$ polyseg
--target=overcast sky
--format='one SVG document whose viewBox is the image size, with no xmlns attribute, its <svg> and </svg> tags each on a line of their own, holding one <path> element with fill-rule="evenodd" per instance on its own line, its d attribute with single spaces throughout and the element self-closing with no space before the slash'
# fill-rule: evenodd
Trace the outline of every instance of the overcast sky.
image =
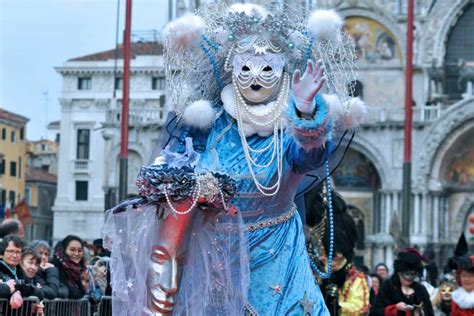
<svg viewBox="0 0 474 316">
<path fill-rule="evenodd" d="M 120 1 L 120 35 L 123 31 L 125 16 L 125 0 L 4 0 L 0 0 L 0 107 L 30 118 L 27 128 L 27 136 L 29 140 L 37 140 L 46 136 L 46 126 L 49 121 L 60 120 L 60 108 L 58 100 L 62 86 L 61 77 L 53 67 L 62 65 L 68 59 L 115 48 L 117 4 Z M 132 30 L 144 30 L 161 29 L 166 21 L 168 13 L 168 0 L 133 0 Z"/>
</svg>

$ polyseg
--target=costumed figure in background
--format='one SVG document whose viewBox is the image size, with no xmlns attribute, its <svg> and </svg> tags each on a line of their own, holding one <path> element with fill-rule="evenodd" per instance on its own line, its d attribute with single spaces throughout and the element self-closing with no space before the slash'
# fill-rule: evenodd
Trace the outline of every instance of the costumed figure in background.
<svg viewBox="0 0 474 316">
<path fill-rule="evenodd" d="M 345 202 L 339 194 L 333 192 L 332 197 L 334 216 L 334 243 L 333 247 L 334 255 L 332 262 L 332 275 L 326 279 L 318 278 L 328 308 L 331 315 L 352 315 L 356 316 L 369 314 L 369 307 L 370 290 L 367 280 L 367 276 L 362 272 L 358 271 L 352 262 L 357 236 L 357 231 L 355 222 L 347 212 L 347 207 Z M 306 199 L 307 223 L 305 229 L 308 251 L 312 260 L 319 263 L 326 271 L 328 267 L 328 259 L 327 255 L 330 251 L 331 241 L 331 235 L 327 228 L 327 215 L 319 210 L 324 209 L 328 202 L 326 196 L 325 189 L 322 198 L 320 192 L 313 190 Z"/>
<path fill-rule="evenodd" d="M 438 287 L 436 295 L 432 301 L 433 308 L 434 310 L 435 316 L 447 316 L 451 315 L 451 309 L 452 295 L 453 291 L 457 288 L 457 284 L 451 281 L 442 281 Z"/>
<path fill-rule="evenodd" d="M 293 200 L 297 193 L 328 176 L 341 159 L 354 130 L 364 115 L 365 106 L 359 99 L 349 97 L 347 88 L 354 79 L 354 51 L 351 40 L 341 31 L 342 19 L 333 11 L 316 11 L 308 15 L 301 4 L 282 7 L 269 0 L 267 6 L 237 4 L 229 7 L 224 4 L 203 6 L 196 14 L 188 14 L 170 23 L 164 30 L 165 62 L 169 100 L 176 109 L 168 121 L 162 144 L 158 145 L 153 165 L 142 168 L 137 180 L 140 198 L 125 202 L 108 212 L 104 232 L 104 244 L 112 250 L 113 315 L 241 315 L 245 312 L 252 315 L 324 315 L 327 311 L 318 286 L 314 280 L 305 246 L 302 224 Z M 311 173 L 311 180 L 305 180 L 306 173 Z M 332 225 L 332 213 L 329 209 L 329 220 Z"/>
<path fill-rule="evenodd" d="M 468 253 L 469 248 L 464 233 L 460 237 L 454 252 L 454 256 L 449 259 L 445 269 L 445 277 L 449 279 L 454 278 L 459 286 L 452 294 L 451 307 L 451 316 L 461 316 L 474 315 L 474 256 L 469 256 Z"/>
<path fill-rule="evenodd" d="M 404 315 L 408 316 L 415 315 L 433 315 L 433 310 L 429 296 L 425 287 L 415 280 L 419 278 L 423 268 L 419 252 L 413 249 L 408 249 L 399 253 L 397 258 L 394 263 L 394 274 L 382 284 L 377 298 L 374 305 L 371 309 L 370 315 L 379 316 L 395 316 Z"/>
</svg>

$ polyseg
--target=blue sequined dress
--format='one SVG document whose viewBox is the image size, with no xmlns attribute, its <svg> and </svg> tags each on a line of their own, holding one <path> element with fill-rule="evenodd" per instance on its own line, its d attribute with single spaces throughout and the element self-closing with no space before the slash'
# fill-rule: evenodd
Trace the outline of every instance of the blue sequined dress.
<svg viewBox="0 0 474 316">
<path fill-rule="evenodd" d="M 313 276 L 307 255 L 301 219 L 295 208 L 293 201 L 298 186 L 306 172 L 320 167 L 326 160 L 326 150 L 324 144 L 328 141 L 331 125 L 326 105 L 318 95 L 316 99 L 317 109 L 314 119 L 302 119 L 297 116 L 293 100 L 289 105 L 286 113 L 287 125 L 283 137 L 284 150 L 281 186 L 277 194 L 270 197 L 262 195 L 258 190 L 251 175 L 244 155 L 236 121 L 226 112 L 221 114 L 210 131 L 203 137 L 191 130 L 181 134 L 180 138 L 193 137 L 194 147 L 202 152 L 197 168 L 201 171 L 210 170 L 228 174 L 237 181 L 237 195 L 231 202 L 241 212 L 245 224 L 250 260 L 250 281 L 247 311 L 252 315 L 304 315 L 304 311 L 313 315 L 329 315 L 320 291 Z M 249 144 L 254 149 L 266 148 L 273 136 L 263 137 L 254 135 L 246 138 Z M 268 185 L 275 182 L 277 164 L 275 162 L 268 173 L 259 174 L 261 183 Z M 262 164 L 270 160 L 269 153 L 258 156 L 257 162 Z M 184 152 L 184 140 L 175 150 Z"/>
</svg>

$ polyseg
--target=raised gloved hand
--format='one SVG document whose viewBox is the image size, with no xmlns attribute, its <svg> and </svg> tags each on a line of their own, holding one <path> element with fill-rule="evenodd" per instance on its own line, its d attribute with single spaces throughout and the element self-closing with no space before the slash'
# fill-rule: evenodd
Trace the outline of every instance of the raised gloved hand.
<svg viewBox="0 0 474 316">
<path fill-rule="evenodd" d="M 315 95 L 319 92 L 325 81 L 324 70 L 324 66 L 320 60 L 314 65 L 313 61 L 309 60 L 307 65 L 308 66 L 302 77 L 300 70 L 295 70 L 293 77 L 293 87 L 295 102 L 297 108 L 300 113 L 304 114 L 313 115 L 315 107 L 314 100 Z"/>
</svg>

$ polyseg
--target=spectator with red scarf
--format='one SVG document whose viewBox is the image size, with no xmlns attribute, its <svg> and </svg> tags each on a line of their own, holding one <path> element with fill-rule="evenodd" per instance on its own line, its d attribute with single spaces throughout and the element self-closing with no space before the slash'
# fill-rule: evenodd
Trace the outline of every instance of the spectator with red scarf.
<svg viewBox="0 0 474 316">
<path fill-rule="evenodd" d="M 79 237 L 71 235 L 67 235 L 60 244 L 56 247 L 52 263 L 58 268 L 59 274 L 59 278 L 61 285 L 65 285 L 69 292 L 68 298 L 73 299 L 80 299 L 87 295 L 89 286 L 87 275 L 87 270 L 85 265 L 83 255 L 84 242 Z"/>
</svg>

